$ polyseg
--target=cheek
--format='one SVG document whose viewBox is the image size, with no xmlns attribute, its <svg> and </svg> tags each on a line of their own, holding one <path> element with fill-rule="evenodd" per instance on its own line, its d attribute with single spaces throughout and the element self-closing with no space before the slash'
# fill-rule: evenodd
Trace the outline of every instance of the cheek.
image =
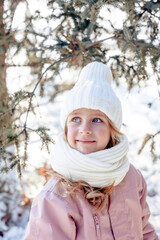
<svg viewBox="0 0 160 240">
<path fill-rule="evenodd" d="M 102 128 L 98 129 L 98 134 L 102 136 L 110 136 L 110 128 L 108 127 L 100 127 Z"/>
<path fill-rule="evenodd" d="M 99 139 L 100 137 L 102 141 L 105 145 L 105 142 L 107 144 L 111 137 L 110 128 L 106 127 L 108 128 L 103 128 L 99 130 Z"/>
<path fill-rule="evenodd" d="M 69 143 L 72 143 L 74 140 L 75 135 L 75 131 L 74 128 L 73 128 L 69 126 L 68 126 L 66 130 L 66 138 Z"/>
</svg>

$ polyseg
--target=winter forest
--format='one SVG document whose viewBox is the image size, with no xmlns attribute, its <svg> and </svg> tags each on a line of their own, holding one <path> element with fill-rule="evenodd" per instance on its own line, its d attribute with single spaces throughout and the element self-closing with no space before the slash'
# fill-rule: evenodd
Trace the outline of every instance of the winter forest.
<svg viewBox="0 0 160 240">
<path fill-rule="evenodd" d="M 148 189 L 147 201 L 151 211 L 150 219 L 160 238 L 160 103 L 160 0 L 146 0 L 142 1 L 136 0 L 88 0 L 0 0 L 0 7 L 0 240 L 22 240 L 26 229 L 32 201 L 50 177 L 50 154 L 59 131 L 59 114 L 60 104 L 66 92 L 74 86 L 81 68 L 92 61 L 100 61 L 107 64 L 111 68 L 113 75 L 113 88 L 122 102 L 123 114 L 123 122 L 122 131 L 128 136 L 129 144 L 129 150 L 128 157 L 131 163 L 141 171 L 147 183 Z"/>
</svg>

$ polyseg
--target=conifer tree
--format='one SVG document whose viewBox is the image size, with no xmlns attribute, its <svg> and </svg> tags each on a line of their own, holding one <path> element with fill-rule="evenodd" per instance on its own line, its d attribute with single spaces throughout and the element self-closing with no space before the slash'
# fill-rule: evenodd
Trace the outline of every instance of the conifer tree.
<svg viewBox="0 0 160 240">
<path fill-rule="evenodd" d="M 142 1 L 136 0 L 122 0 L 118 1 L 112 0 L 47 0 L 43 1 L 47 14 L 38 9 L 32 13 L 30 3 L 26 0 L 22 1 L 2 0 L 0 7 L 1 18 L 0 21 L 1 35 L 0 50 L 0 61 L 1 65 L 0 82 L 1 86 L 0 91 L 0 122 L 1 126 L 0 135 L 1 146 L 0 151 L 0 159 L 1 163 L 7 159 L 10 161 L 4 165 L 2 170 L 7 170 L 17 165 L 19 173 L 22 166 L 25 167 L 27 158 L 27 149 L 30 133 L 34 131 L 39 135 L 45 147 L 48 143 L 53 141 L 49 136 L 45 127 L 39 127 L 36 129 L 29 129 L 27 122 L 31 111 L 34 111 L 33 99 L 35 95 L 35 90 L 39 87 L 41 97 L 45 96 L 44 88 L 49 82 L 53 82 L 53 90 L 49 100 L 53 100 L 58 93 L 70 88 L 70 84 L 55 84 L 56 77 L 64 67 L 79 68 L 94 60 L 101 61 L 108 64 L 112 69 L 115 81 L 119 84 L 119 80 L 123 77 L 126 81 L 129 90 L 136 85 L 143 87 L 152 74 L 157 82 L 157 90 L 160 96 L 160 70 L 159 72 L 160 46 L 159 24 L 160 16 L 160 0 L 146 0 Z M 6 85 L 7 69 L 12 67 L 21 69 L 24 67 L 30 68 L 30 86 L 32 90 L 24 89 L 9 96 Z M 24 24 L 21 29 L 13 27 L 13 20 L 16 14 L 16 10 L 22 3 L 25 13 Z M 159 132 L 155 133 L 147 133 L 139 152 L 140 154 L 147 142 L 150 142 L 151 149 L 154 159 L 158 158 L 154 151 L 155 142 Z M 17 154 L 8 155 L 7 148 L 8 144 L 15 144 L 17 148 Z M 25 56 L 25 62 L 17 64 L 13 57 L 23 53 Z M 19 144 L 24 144 L 24 150 L 23 161 L 20 161 L 20 157 L 18 153 Z M 25 121 L 19 125 L 18 119 L 25 114 Z M 120 19 L 122 23 L 117 27 L 116 23 Z M 43 27 L 37 27 L 41 22 Z M 24 108 L 23 102 L 27 103 Z M 6 125 L 6 118 L 8 122 Z"/>
</svg>

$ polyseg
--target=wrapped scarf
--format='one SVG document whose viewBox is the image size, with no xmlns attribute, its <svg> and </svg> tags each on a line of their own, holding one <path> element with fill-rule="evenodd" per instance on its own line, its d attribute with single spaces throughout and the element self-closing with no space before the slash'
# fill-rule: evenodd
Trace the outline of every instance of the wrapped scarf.
<svg viewBox="0 0 160 240">
<path fill-rule="evenodd" d="M 118 185 L 122 181 L 129 169 L 130 164 L 126 156 L 128 149 L 128 141 L 125 135 L 122 136 L 119 143 L 113 147 L 99 151 L 87 154 L 80 153 L 80 152 L 70 147 L 64 138 L 63 134 L 59 135 L 53 150 L 51 154 L 51 163 L 53 170 L 66 177 L 74 181 L 78 181 L 82 180 L 85 181 L 93 187 L 103 187 L 108 186 L 114 183 L 114 186 Z"/>
</svg>

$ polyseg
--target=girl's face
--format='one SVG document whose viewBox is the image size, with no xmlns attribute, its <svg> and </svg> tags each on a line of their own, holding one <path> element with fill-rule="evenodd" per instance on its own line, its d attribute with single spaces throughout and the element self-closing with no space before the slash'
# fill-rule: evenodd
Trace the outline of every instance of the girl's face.
<svg viewBox="0 0 160 240">
<path fill-rule="evenodd" d="M 94 152 L 105 149 L 110 140 L 110 126 L 108 120 L 108 119 L 105 114 L 98 110 L 89 109 L 83 108 L 76 110 L 69 114 L 66 125 L 67 127 L 66 137 L 69 144 L 73 149 L 75 149 L 84 154 L 88 154 Z"/>
</svg>

